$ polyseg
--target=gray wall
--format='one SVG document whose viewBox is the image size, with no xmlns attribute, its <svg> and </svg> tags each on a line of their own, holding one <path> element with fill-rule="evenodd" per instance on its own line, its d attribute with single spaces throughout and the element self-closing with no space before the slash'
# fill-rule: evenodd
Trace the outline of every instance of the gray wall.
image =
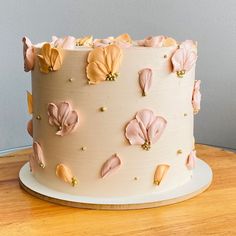
<svg viewBox="0 0 236 236">
<path fill-rule="evenodd" d="M 26 90 L 30 90 L 30 73 L 23 73 L 22 47 L 21 41 L 22 35 L 28 35 L 33 43 L 50 40 L 51 35 L 69 35 L 80 36 L 90 34 L 100 37 L 111 35 L 117 35 L 124 32 L 130 33 L 134 39 L 141 38 L 145 36 L 162 34 L 171 36 L 179 40 L 183 40 L 188 38 L 197 40 L 199 44 L 199 58 L 197 66 L 197 79 L 202 79 L 202 92 L 203 96 L 202 111 L 196 117 L 195 130 L 196 138 L 198 142 L 234 148 L 236 149 L 236 32 L 236 0 L 180 0 L 176 1 L 172 0 L 141 0 L 86 0 L 82 1 L 62 0 L 30 0 L 26 1 L 14 0 L 5 1 L 0 0 L 0 56 L 1 60 L 0 67 L 0 107 L 1 111 L 0 120 L 0 150 L 22 146 L 30 144 L 31 140 L 25 130 L 26 124 L 30 117 L 27 113 L 26 96 Z"/>
</svg>

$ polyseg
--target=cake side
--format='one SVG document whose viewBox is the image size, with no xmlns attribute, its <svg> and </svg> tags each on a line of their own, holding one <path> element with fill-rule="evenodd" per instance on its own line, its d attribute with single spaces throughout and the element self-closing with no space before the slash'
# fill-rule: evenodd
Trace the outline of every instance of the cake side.
<svg viewBox="0 0 236 236">
<path fill-rule="evenodd" d="M 44 154 L 45 168 L 36 165 L 34 169 L 35 178 L 41 183 L 49 187 L 64 192 L 83 196 L 108 197 L 140 195 L 169 190 L 183 184 L 191 178 L 191 171 L 186 166 L 186 161 L 194 146 L 193 133 L 193 117 L 192 96 L 194 84 L 195 65 L 185 75 L 183 79 L 177 77 L 172 68 L 171 58 L 176 50 L 177 46 L 154 48 L 134 47 L 123 49 L 123 58 L 119 72 L 119 77 L 114 81 L 103 82 L 98 85 L 89 85 L 86 73 L 87 59 L 91 49 L 63 50 L 63 66 L 57 71 L 46 74 L 40 72 L 39 64 L 36 57 L 35 67 L 32 73 L 33 115 L 33 133 L 34 141 L 40 144 Z M 147 151 L 138 145 L 131 145 L 125 136 L 125 130 L 129 122 L 134 119 L 136 114 L 143 109 L 152 110 L 155 115 L 166 118 L 167 124 L 163 133 L 156 143 Z M 57 130 L 49 124 L 48 111 L 48 104 L 65 102 L 69 103 L 73 109 L 78 112 L 79 120 L 78 127 L 70 134 L 62 137 L 55 134 Z M 74 188 L 67 183 L 60 180 L 56 175 L 56 166 L 61 163 L 68 167 L 79 182 Z M 152 84 L 147 96 L 142 96 L 142 90 L 140 86 L 138 72 L 145 68 L 152 68 Z M 121 161 L 121 165 L 109 175 L 101 179 L 101 169 L 104 163 L 116 153 Z M 168 171 L 164 178 L 159 185 L 154 184 L 155 171 L 159 165 L 169 165 Z"/>
</svg>

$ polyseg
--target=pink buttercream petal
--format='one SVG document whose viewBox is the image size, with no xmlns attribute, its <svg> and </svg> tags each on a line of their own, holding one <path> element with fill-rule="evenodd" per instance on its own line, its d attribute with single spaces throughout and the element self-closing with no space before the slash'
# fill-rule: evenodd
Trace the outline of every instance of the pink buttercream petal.
<svg viewBox="0 0 236 236">
<path fill-rule="evenodd" d="M 102 178 L 106 176 L 112 172 L 116 169 L 121 165 L 121 161 L 119 157 L 118 158 L 117 154 L 115 154 L 111 156 L 103 165 L 101 169 L 101 176 Z"/>
<path fill-rule="evenodd" d="M 43 152 L 41 147 L 39 143 L 38 142 L 34 142 L 33 145 L 34 156 L 40 167 L 44 168 L 45 166 L 45 164 Z"/>
<path fill-rule="evenodd" d="M 60 126 L 60 122 L 58 120 L 58 108 L 54 103 L 50 103 L 49 105 L 48 103 L 48 111 L 49 121 L 50 125 L 53 125 Z"/>
<path fill-rule="evenodd" d="M 64 38 L 59 38 L 55 36 L 52 36 L 52 43 L 54 46 L 55 47 L 60 47 L 64 49 L 74 49 L 76 43 L 76 39 L 75 38 L 71 36 L 67 36 Z"/>
<path fill-rule="evenodd" d="M 71 110 L 72 110 L 70 104 L 67 102 L 62 102 L 58 104 L 58 120 L 62 127 L 64 125 L 65 121 L 67 118 Z"/>
<path fill-rule="evenodd" d="M 143 96 L 147 95 L 148 92 L 151 86 L 152 82 L 152 70 L 148 68 L 146 68 L 139 71 L 139 83 L 141 88 L 143 92 Z"/>
<path fill-rule="evenodd" d="M 180 48 L 181 49 L 177 49 L 171 59 L 173 66 L 173 71 L 175 72 L 183 70 L 184 66 L 185 57 L 186 51 L 184 49 Z"/>
<path fill-rule="evenodd" d="M 192 150 L 187 158 L 186 163 L 187 168 L 190 170 L 194 169 L 195 165 L 196 157 L 196 152 L 194 149 L 193 152 Z"/>
<path fill-rule="evenodd" d="M 187 52 L 184 64 L 183 69 L 187 71 L 191 70 L 191 68 L 195 65 L 197 58 L 197 54 L 194 52 L 187 51 Z"/>
<path fill-rule="evenodd" d="M 167 123 L 167 122 L 163 117 L 157 116 L 156 116 L 154 120 L 150 126 L 148 130 L 148 137 L 151 144 L 156 143 L 161 136 L 166 127 Z"/>
<path fill-rule="evenodd" d="M 138 112 L 137 111 L 136 117 L 137 121 L 142 124 L 143 128 L 148 129 L 152 123 L 155 117 L 155 116 L 152 110 L 146 109 L 144 109 L 142 110 Z"/>
<path fill-rule="evenodd" d="M 65 49 L 73 49 L 75 46 L 76 39 L 75 38 L 71 36 L 67 36 L 66 38 L 65 36 L 63 43 L 62 44 L 62 48 Z"/>
<path fill-rule="evenodd" d="M 34 69 L 35 57 L 35 52 L 33 46 L 33 45 L 30 40 L 26 37 L 23 37 L 22 41 L 23 43 L 23 49 L 24 65 L 24 70 L 25 72 L 29 72 L 29 71 Z"/>
<path fill-rule="evenodd" d="M 126 127 L 125 135 L 126 137 L 129 141 L 131 145 L 141 145 L 145 143 L 146 138 L 147 134 L 144 134 L 142 129 L 140 128 L 139 124 L 136 119 L 134 119 L 130 121 Z M 145 130 L 144 132 L 146 132 Z"/>
<path fill-rule="evenodd" d="M 196 47 L 196 43 L 192 40 L 186 40 L 180 44 L 181 49 L 182 48 L 186 48 L 187 50 L 191 50 Z"/>
<path fill-rule="evenodd" d="M 149 36 L 144 39 L 145 40 L 140 40 L 137 42 L 139 46 L 152 47 L 162 47 L 163 43 L 163 42 L 165 38 L 162 34 L 161 36 Z"/>
<path fill-rule="evenodd" d="M 201 82 L 202 81 L 198 80 L 196 82 L 195 80 L 193 92 L 192 103 L 193 109 L 195 114 L 199 111 L 201 107 L 200 106 L 201 102 L 201 98 L 200 87 Z"/>
</svg>

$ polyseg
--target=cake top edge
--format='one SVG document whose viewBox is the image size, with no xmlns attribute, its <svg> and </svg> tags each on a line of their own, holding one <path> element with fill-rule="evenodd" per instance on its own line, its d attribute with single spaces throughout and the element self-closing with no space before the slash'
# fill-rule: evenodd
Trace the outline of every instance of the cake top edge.
<svg viewBox="0 0 236 236">
<path fill-rule="evenodd" d="M 65 50 L 74 50 L 78 51 L 79 50 L 91 50 L 91 48 L 104 47 L 109 45 L 114 44 L 124 49 L 133 47 L 138 48 L 153 48 L 178 47 L 179 45 L 184 43 L 192 46 L 193 47 L 197 48 L 197 42 L 192 40 L 186 40 L 182 42 L 179 42 L 176 40 L 174 38 L 162 35 L 154 36 L 148 36 L 143 39 L 139 40 L 133 40 L 129 34 L 125 33 L 120 35 L 116 37 L 111 36 L 106 38 L 100 39 L 95 38 L 91 35 L 86 36 L 81 38 L 77 38 L 73 36 L 66 36 L 63 38 L 59 38 L 56 36 L 52 36 L 52 40 L 49 42 L 43 42 L 35 44 L 32 44 L 30 40 L 26 36 L 21 40 L 28 41 L 33 47 L 38 48 L 42 48 L 43 45 L 47 43 L 56 48 L 61 48 Z"/>
</svg>

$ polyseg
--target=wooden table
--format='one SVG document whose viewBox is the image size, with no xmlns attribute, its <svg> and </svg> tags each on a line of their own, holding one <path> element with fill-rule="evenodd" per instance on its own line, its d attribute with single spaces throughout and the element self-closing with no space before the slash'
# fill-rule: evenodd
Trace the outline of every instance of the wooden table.
<svg viewBox="0 0 236 236">
<path fill-rule="evenodd" d="M 205 192 L 194 198 L 181 203 L 158 208 L 141 210 L 119 211 L 86 210 L 57 205 L 35 198 L 27 193 L 19 187 L 18 178 L 18 173 L 21 167 L 28 159 L 28 155 L 32 150 L 22 151 L 0 158 L 0 236 L 11 236 L 56 235 L 97 236 L 101 235 L 108 236 L 145 236 L 176 235 L 180 236 L 185 235 L 189 236 L 194 235 L 200 236 L 205 235 L 236 235 L 236 153 L 203 145 L 197 145 L 198 156 L 205 161 L 212 167 L 214 175 L 213 182 L 209 189 Z"/>
</svg>

